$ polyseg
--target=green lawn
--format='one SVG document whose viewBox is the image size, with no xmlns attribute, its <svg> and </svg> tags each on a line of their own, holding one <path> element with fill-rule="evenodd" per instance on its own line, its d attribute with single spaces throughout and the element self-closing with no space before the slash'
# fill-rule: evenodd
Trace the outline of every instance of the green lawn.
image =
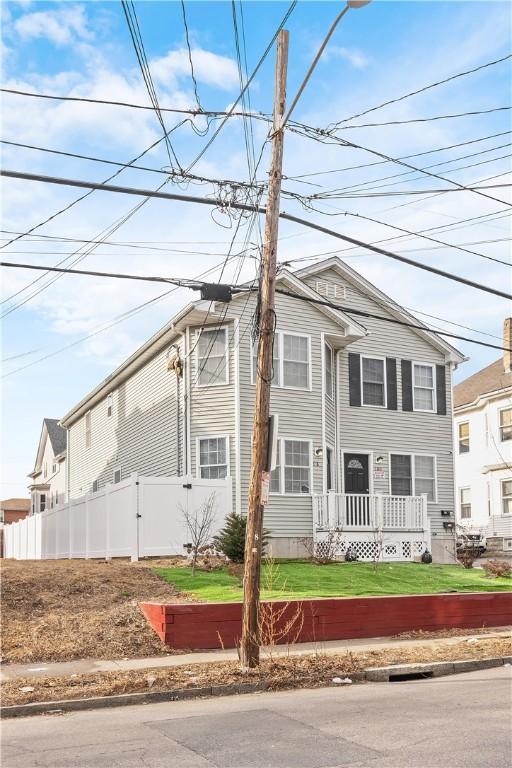
<svg viewBox="0 0 512 768">
<path fill-rule="evenodd" d="M 381 563 L 375 571 L 373 563 L 337 563 L 320 566 L 304 561 L 281 561 L 274 565 L 274 573 L 269 576 L 268 566 L 264 566 L 262 577 L 262 597 L 269 599 L 299 599 L 303 598 L 369 595 L 397 595 L 451 592 L 490 591 L 510 590 L 512 586 L 510 578 L 489 579 L 481 569 L 468 570 L 456 565 L 426 565 L 414 563 Z M 190 568 L 158 568 L 154 571 L 164 579 L 174 584 L 181 590 L 202 601 L 211 602 L 225 602 L 242 601 L 242 589 L 239 581 L 224 569 L 211 572 L 197 572 L 193 578 Z"/>
</svg>

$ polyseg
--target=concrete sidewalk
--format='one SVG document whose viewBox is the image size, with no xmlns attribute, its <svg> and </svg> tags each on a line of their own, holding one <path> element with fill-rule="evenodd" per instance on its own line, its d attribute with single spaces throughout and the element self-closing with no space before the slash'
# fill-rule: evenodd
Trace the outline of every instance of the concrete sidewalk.
<svg viewBox="0 0 512 768">
<path fill-rule="evenodd" d="M 4 681 L 27 677 L 36 677 L 45 678 L 107 672 L 164 668 L 234 660 L 238 659 L 237 650 L 226 650 L 176 654 L 166 656 L 148 657 L 135 659 L 103 660 L 86 659 L 66 662 L 19 664 L 5 665 L 0 668 L 0 680 Z M 444 645 L 450 646 L 462 641 L 470 642 L 474 639 L 485 638 L 511 637 L 512 627 L 505 627 L 489 633 L 440 638 L 404 640 L 389 637 L 355 640 L 331 641 L 320 643 L 304 643 L 291 646 L 282 646 L 272 649 L 273 656 L 305 655 L 312 653 L 334 654 L 349 651 L 359 652 L 381 650 L 385 648 L 412 648 L 417 646 L 438 647 Z"/>
</svg>

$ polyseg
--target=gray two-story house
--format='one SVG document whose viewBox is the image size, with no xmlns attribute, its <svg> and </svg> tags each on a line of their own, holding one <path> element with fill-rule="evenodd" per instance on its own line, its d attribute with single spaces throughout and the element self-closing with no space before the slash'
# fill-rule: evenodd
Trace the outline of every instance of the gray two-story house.
<svg viewBox="0 0 512 768">
<path fill-rule="evenodd" d="M 411 560 L 429 547 L 437 561 L 451 559 L 454 500 L 452 420 L 452 371 L 465 357 L 445 341 L 425 329 L 406 327 L 419 321 L 336 257 L 295 272 L 282 270 L 277 285 L 302 298 L 277 294 L 271 413 L 278 416 L 278 463 L 271 477 L 269 500 L 265 510 L 265 525 L 271 532 L 272 553 L 278 557 L 303 555 L 305 538 L 324 542 L 331 530 L 338 530 L 342 551 L 350 547 L 363 559 Z M 68 432 L 67 464 L 68 494 L 72 498 L 117 481 L 131 473 L 217 478 L 231 475 L 233 482 L 233 507 L 243 515 L 247 505 L 255 385 L 255 349 L 252 332 L 256 303 L 255 292 L 239 293 L 227 304 L 199 300 L 189 304 L 61 419 Z M 321 299 L 343 306 L 343 310 L 311 303 L 306 298 Z M 382 319 L 351 314 L 350 309 L 367 312 Z"/>
</svg>

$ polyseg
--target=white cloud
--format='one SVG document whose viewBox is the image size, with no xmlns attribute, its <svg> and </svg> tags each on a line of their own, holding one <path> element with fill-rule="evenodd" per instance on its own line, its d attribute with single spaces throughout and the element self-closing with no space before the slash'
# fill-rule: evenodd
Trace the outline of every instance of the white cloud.
<svg viewBox="0 0 512 768">
<path fill-rule="evenodd" d="M 193 48 L 192 53 L 194 65 L 194 72 L 198 81 L 225 90 L 230 90 L 238 85 L 238 72 L 233 59 L 199 48 Z M 190 65 L 188 53 L 184 48 L 179 50 L 170 51 L 166 56 L 151 60 L 150 66 L 154 79 L 163 84 L 168 84 L 174 82 L 181 77 L 190 77 Z"/>
<path fill-rule="evenodd" d="M 14 28 L 23 41 L 39 38 L 44 38 L 59 46 L 71 44 L 77 38 L 83 40 L 89 40 L 93 38 L 93 34 L 89 28 L 84 6 L 78 5 L 64 7 L 53 11 L 39 11 L 25 14 L 14 22 Z"/>
<path fill-rule="evenodd" d="M 324 59 L 327 61 L 330 59 L 338 58 L 346 61 L 355 69 L 364 69 L 369 65 L 370 60 L 363 52 L 358 49 L 353 48 L 349 48 L 333 45 L 327 49 L 324 55 Z"/>
</svg>

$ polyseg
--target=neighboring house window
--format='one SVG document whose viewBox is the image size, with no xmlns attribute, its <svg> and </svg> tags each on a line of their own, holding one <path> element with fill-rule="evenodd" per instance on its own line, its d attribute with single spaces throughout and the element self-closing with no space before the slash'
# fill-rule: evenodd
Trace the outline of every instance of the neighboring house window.
<svg viewBox="0 0 512 768">
<path fill-rule="evenodd" d="M 98 491 L 99 489 L 99 483 L 98 479 L 97 479 L 93 481 L 92 486 L 92 492 L 94 493 Z"/>
<path fill-rule="evenodd" d="M 415 364 L 413 366 L 413 407 L 415 411 L 435 411 L 435 379 L 434 366 L 429 364 Z"/>
<path fill-rule="evenodd" d="M 111 417 L 113 412 L 113 395 L 111 392 L 107 397 L 107 417 Z"/>
<path fill-rule="evenodd" d="M 57 492 L 55 492 L 55 496 L 54 501 L 55 506 L 58 506 L 59 500 L 59 493 Z"/>
<path fill-rule="evenodd" d="M 91 448 L 91 411 L 88 411 L 85 416 L 85 444 L 86 448 Z"/>
<path fill-rule="evenodd" d="M 218 437 L 214 438 L 199 438 L 199 472 L 200 478 L 211 479 L 218 479 L 225 478 L 228 473 L 228 441 L 226 437 Z"/>
<path fill-rule="evenodd" d="M 436 494 L 436 474 L 435 457 L 431 455 L 409 455 L 391 454 L 390 460 L 391 468 L 391 495 L 419 495 L 426 494 L 428 501 L 435 502 Z"/>
<path fill-rule="evenodd" d="M 325 388 L 326 396 L 333 400 L 334 397 L 334 387 L 333 364 L 333 351 L 331 347 L 326 343 L 324 348 L 325 362 Z"/>
<path fill-rule="evenodd" d="M 502 491 L 502 504 L 503 514 L 512 514 L 512 479 L 502 481 L 501 485 Z"/>
<path fill-rule="evenodd" d="M 284 333 L 282 337 L 283 361 L 283 386 L 305 389 L 309 389 L 309 339 L 305 336 L 292 335 Z"/>
<path fill-rule="evenodd" d="M 122 476 L 122 471 L 121 467 L 116 467 L 113 471 L 113 483 L 116 484 L 120 482 L 121 482 Z"/>
<path fill-rule="evenodd" d="M 40 497 L 40 503 L 39 507 L 40 511 L 41 512 L 45 511 L 46 507 L 46 494 L 41 494 Z"/>
<path fill-rule="evenodd" d="M 309 441 L 281 439 L 279 443 L 279 463 L 271 474 L 270 492 L 276 494 L 311 494 L 311 445 Z"/>
<path fill-rule="evenodd" d="M 58 463 L 54 462 L 52 464 L 52 474 L 56 474 L 57 470 L 57 464 Z"/>
<path fill-rule="evenodd" d="M 458 446 L 459 454 L 468 453 L 470 449 L 470 441 L 469 426 L 469 422 L 464 422 L 458 424 Z"/>
<path fill-rule="evenodd" d="M 200 335 L 198 343 L 198 382 L 199 386 L 226 384 L 228 380 L 227 351 L 227 331 L 224 327 L 219 329 L 203 330 Z"/>
<path fill-rule="evenodd" d="M 362 397 L 361 401 L 363 405 L 386 407 L 385 372 L 385 361 L 380 358 L 361 357 L 361 377 Z"/>
<path fill-rule="evenodd" d="M 500 410 L 500 439 L 502 442 L 505 441 L 512 440 L 512 408 L 508 408 Z"/>
<path fill-rule="evenodd" d="M 460 513 L 461 519 L 467 519 L 471 518 L 471 492 L 470 488 L 461 488 L 459 492 L 460 504 Z"/>
</svg>

